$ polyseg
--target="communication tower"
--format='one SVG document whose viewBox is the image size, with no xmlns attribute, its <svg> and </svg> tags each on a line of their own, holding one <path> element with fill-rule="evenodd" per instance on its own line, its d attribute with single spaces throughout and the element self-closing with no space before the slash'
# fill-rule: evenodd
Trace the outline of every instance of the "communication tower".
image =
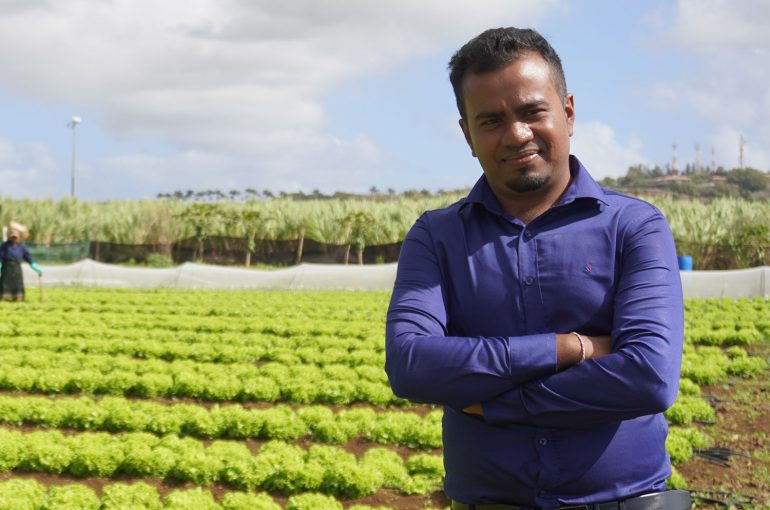
<svg viewBox="0 0 770 510">
<path fill-rule="evenodd" d="M 693 169 L 696 173 L 700 168 L 700 145 L 699 143 L 695 143 L 694 148 L 695 148 L 695 152 L 694 167 Z"/>
<path fill-rule="evenodd" d="M 678 144 L 674 143 L 672 144 L 672 148 L 671 173 L 673 175 L 678 175 L 677 149 L 677 145 Z"/>
</svg>

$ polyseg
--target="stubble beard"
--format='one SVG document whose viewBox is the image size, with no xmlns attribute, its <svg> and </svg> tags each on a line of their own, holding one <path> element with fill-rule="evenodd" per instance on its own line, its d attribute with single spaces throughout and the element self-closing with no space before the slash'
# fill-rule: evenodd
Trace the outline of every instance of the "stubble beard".
<svg viewBox="0 0 770 510">
<path fill-rule="evenodd" d="M 536 191 L 544 187 L 549 181 L 549 176 L 540 175 L 532 171 L 528 168 L 525 168 L 520 175 L 505 182 L 506 186 L 511 190 L 518 193 L 526 193 Z"/>
</svg>

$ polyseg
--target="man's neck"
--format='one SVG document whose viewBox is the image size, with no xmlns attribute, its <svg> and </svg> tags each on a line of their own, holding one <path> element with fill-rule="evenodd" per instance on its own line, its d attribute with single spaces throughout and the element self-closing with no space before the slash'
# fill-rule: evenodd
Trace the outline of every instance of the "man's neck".
<svg viewBox="0 0 770 510">
<path fill-rule="evenodd" d="M 540 192 L 495 194 L 501 206 L 505 212 L 527 224 L 533 221 L 552 207 L 560 200 L 568 188 L 571 181 L 571 177 L 568 173 L 565 183 L 558 183 L 554 186 L 550 186 L 544 193 L 538 193 Z"/>
</svg>

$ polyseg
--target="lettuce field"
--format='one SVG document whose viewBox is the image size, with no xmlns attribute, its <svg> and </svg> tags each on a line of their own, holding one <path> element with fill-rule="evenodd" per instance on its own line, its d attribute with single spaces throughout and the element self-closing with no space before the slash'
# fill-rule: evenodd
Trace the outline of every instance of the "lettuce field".
<svg viewBox="0 0 770 510">
<path fill-rule="evenodd" d="M 50 289 L 44 302 L 3 303 L 5 320 L 0 327 L 0 509 L 286 509 L 341 510 L 445 508 L 447 503 L 442 494 L 441 408 L 412 404 L 392 395 L 384 371 L 384 320 L 389 293 L 153 291 Z M 750 347 L 770 340 L 770 300 L 695 300 L 686 301 L 686 339 L 680 396 L 667 415 L 672 428 L 666 445 L 676 466 L 688 462 L 696 451 L 716 446 L 709 427 L 719 420 L 712 402 L 701 389 L 733 380 L 767 376 L 767 359 L 749 354 Z M 687 488 L 688 480 L 676 470 L 669 484 Z"/>
</svg>

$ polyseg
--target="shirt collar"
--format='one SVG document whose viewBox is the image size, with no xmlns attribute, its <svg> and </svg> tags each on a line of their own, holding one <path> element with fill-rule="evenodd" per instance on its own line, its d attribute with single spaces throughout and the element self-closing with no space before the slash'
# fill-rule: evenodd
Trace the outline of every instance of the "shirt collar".
<svg viewBox="0 0 770 510">
<path fill-rule="evenodd" d="M 569 155 L 570 171 L 572 179 L 559 204 L 565 204 L 571 202 L 579 198 L 589 198 L 594 199 L 606 205 L 609 205 L 605 191 L 592 177 L 576 156 Z"/>
<path fill-rule="evenodd" d="M 594 199 L 604 204 L 609 205 L 604 191 L 591 176 L 576 156 L 570 155 L 569 160 L 570 173 L 572 178 L 568 187 L 558 204 L 563 205 L 574 201 L 580 198 L 587 198 Z M 492 213 L 502 215 L 503 211 L 497 199 L 488 184 L 486 176 L 482 174 L 466 198 L 460 209 L 461 211 L 468 203 L 477 203 L 481 204 Z"/>
</svg>

